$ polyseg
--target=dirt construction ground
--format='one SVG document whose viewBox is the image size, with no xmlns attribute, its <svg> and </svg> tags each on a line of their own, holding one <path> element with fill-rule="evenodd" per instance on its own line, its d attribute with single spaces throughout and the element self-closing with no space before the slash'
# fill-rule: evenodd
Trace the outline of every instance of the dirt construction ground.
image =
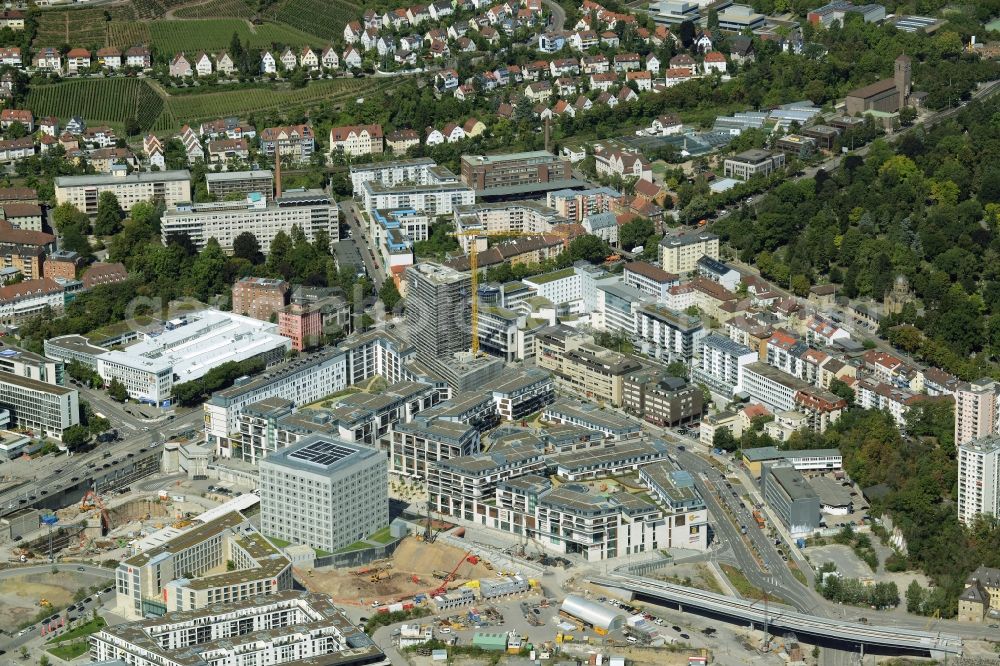
<svg viewBox="0 0 1000 666">
<path fill-rule="evenodd" d="M 357 605 L 369 605 L 374 601 L 389 603 L 422 592 L 433 590 L 442 583 L 441 579 L 432 576 L 433 570 L 450 572 L 464 555 L 463 550 L 437 542 L 430 544 L 408 537 L 397 549 L 391 558 L 391 569 L 381 572 L 381 579 L 372 583 L 370 574 L 359 575 L 353 574 L 360 568 L 350 569 L 314 570 L 302 577 L 308 589 L 330 595 L 338 603 Z M 455 580 L 447 585 L 450 589 L 468 580 L 495 576 L 498 572 L 487 569 L 482 562 L 473 565 L 465 561 L 458 567 Z M 376 566 L 390 562 L 384 560 L 369 566 Z M 413 576 L 417 577 L 417 582 L 413 582 Z"/>
<path fill-rule="evenodd" d="M 69 573 L 62 572 L 57 574 L 47 573 L 0 580 L 0 627 L 17 627 L 27 619 L 35 616 L 39 611 L 38 601 L 44 598 L 57 607 L 69 605 L 73 600 L 74 591 L 83 583 L 80 578 Z"/>
</svg>

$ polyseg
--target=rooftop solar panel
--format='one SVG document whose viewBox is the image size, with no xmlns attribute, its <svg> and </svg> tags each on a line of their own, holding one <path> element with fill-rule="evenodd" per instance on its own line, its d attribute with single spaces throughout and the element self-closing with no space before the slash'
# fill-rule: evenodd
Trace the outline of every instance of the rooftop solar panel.
<svg viewBox="0 0 1000 666">
<path fill-rule="evenodd" d="M 289 454 L 288 458 L 327 467 L 355 453 L 356 449 L 333 442 L 324 440 L 319 440 Z"/>
</svg>

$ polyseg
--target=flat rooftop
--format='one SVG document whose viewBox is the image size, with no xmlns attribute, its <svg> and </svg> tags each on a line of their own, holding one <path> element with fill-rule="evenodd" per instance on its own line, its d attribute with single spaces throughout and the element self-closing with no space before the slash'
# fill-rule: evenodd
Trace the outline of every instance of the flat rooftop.
<svg viewBox="0 0 1000 666">
<path fill-rule="evenodd" d="M 566 398 L 561 398 L 544 408 L 543 418 L 550 414 L 556 417 L 560 416 L 585 423 L 599 429 L 614 432 L 636 432 L 642 430 L 640 425 L 617 411 L 605 409 L 601 409 L 595 405 L 580 402 Z"/>
<path fill-rule="evenodd" d="M 497 393 L 508 394 L 529 388 L 537 384 L 551 381 L 551 375 L 546 371 L 536 368 L 505 370 L 497 377 L 484 385 L 485 390 Z"/>
<path fill-rule="evenodd" d="M 386 663 L 382 651 L 337 608 L 328 596 L 300 591 L 284 591 L 272 595 L 251 598 L 227 604 L 214 605 L 201 610 L 171 612 L 161 617 L 104 628 L 96 637 L 115 642 L 133 659 L 154 659 L 156 663 L 184 666 L 208 666 L 205 655 L 236 655 L 249 652 L 261 641 L 278 645 L 292 641 L 304 634 L 328 634 L 343 649 L 312 657 L 275 660 L 271 664 L 296 664 L 300 666 L 348 666 L 352 664 Z M 196 643 L 179 649 L 161 647 L 158 637 L 181 626 L 195 628 L 200 625 L 211 625 L 238 617 L 248 618 L 285 609 L 301 619 L 285 625 Z"/>
<path fill-rule="evenodd" d="M 767 472 L 782 488 L 792 501 L 798 500 L 818 498 L 817 493 L 801 473 L 790 466 L 783 466 L 776 465 L 767 467 Z"/>
<path fill-rule="evenodd" d="M 398 160 L 383 162 L 378 162 L 359 164 L 352 164 L 349 168 L 350 174 L 368 171 L 375 171 L 386 170 L 405 167 L 432 166 L 436 166 L 436 162 L 431 158 L 414 158 L 412 159 Z"/>
<path fill-rule="evenodd" d="M 97 174 L 74 176 L 60 176 L 55 179 L 56 187 L 92 186 L 105 185 L 127 184 L 184 181 L 191 181 L 191 173 L 187 170 L 174 170 L 172 171 L 144 172 L 135 172 L 122 176 L 110 174 Z"/>
<path fill-rule="evenodd" d="M 243 381 L 238 380 L 232 387 L 216 392 L 209 401 L 215 404 L 224 404 L 230 399 L 252 392 L 269 385 L 280 381 L 314 366 L 324 363 L 344 354 L 340 349 L 305 355 L 301 355 L 269 370 L 251 380 Z"/>
<path fill-rule="evenodd" d="M 364 445 L 349 442 L 327 435 L 311 435 L 293 445 L 269 454 L 265 461 L 268 464 L 313 473 L 332 474 L 364 460 L 381 455 L 377 450 Z"/>
<path fill-rule="evenodd" d="M 133 368 L 156 373 L 171 371 L 175 377 L 174 383 L 182 383 L 200 378 L 210 370 L 228 361 L 243 361 L 260 354 L 289 346 L 290 340 L 277 333 L 277 325 L 233 313 L 213 310 L 206 310 L 190 314 L 171 327 L 172 322 L 160 333 L 147 335 L 145 339 L 122 350 L 109 351 L 99 356 L 99 360 L 121 364 Z"/>
<path fill-rule="evenodd" d="M 657 489 L 669 498 L 672 505 L 689 506 L 694 503 L 703 504 L 703 500 L 694 485 L 693 479 L 688 472 L 680 470 L 669 461 L 663 461 L 644 466 L 641 471 Z"/>
<path fill-rule="evenodd" d="M 477 411 L 488 403 L 493 403 L 493 397 L 489 391 L 467 391 L 454 393 L 452 398 L 421 412 L 422 416 L 433 416 L 445 418 L 458 418 L 471 411 Z"/>
<path fill-rule="evenodd" d="M 239 180 L 273 178 L 273 172 L 270 170 L 250 170 L 246 171 L 210 172 L 206 173 L 206 179 L 207 183 L 241 181 Z"/>
<path fill-rule="evenodd" d="M 230 512 L 216 519 L 180 533 L 175 537 L 158 546 L 135 555 L 123 561 L 122 564 L 135 567 L 141 567 L 160 555 L 177 553 L 200 543 L 226 530 L 238 526 L 247 520 L 240 512 Z"/>
<path fill-rule="evenodd" d="M 548 459 L 555 465 L 571 471 L 587 467 L 614 466 L 634 458 L 657 457 L 665 457 L 667 453 L 667 446 L 661 442 L 651 441 L 633 441 L 631 442 L 621 442 L 609 447 L 598 447 L 552 456 Z"/>
<path fill-rule="evenodd" d="M 518 161 L 559 161 L 560 158 L 553 154 L 543 150 L 544 151 L 528 151 L 522 152 L 487 155 L 464 155 L 461 157 L 462 161 L 471 164 L 488 164 L 492 165 Z"/>
</svg>

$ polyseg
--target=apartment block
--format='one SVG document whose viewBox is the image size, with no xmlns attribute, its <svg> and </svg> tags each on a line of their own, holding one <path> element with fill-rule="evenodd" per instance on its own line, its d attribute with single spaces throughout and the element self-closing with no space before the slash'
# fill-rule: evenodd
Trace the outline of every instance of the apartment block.
<svg viewBox="0 0 1000 666">
<path fill-rule="evenodd" d="M 257 597 L 194 611 L 172 612 L 158 618 L 106 627 L 90 637 L 89 657 L 94 663 L 117 664 L 141 664 L 145 666 L 202 666 L 209 663 L 282 665 L 287 664 L 353 664 L 371 666 L 386 666 L 390 663 L 372 641 L 338 609 L 326 595 L 287 590 L 265 597 Z M 206 655 L 211 655 L 214 662 L 205 661 Z"/>
<path fill-rule="evenodd" d="M 582 398 L 608 402 L 613 406 L 621 406 L 624 377 L 630 372 L 638 370 L 641 366 L 636 360 L 593 344 L 590 336 L 580 334 L 567 327 L 561 325 L 540 330 L 536 336 L 538 366 L 552 373 L 558 390 Z"/>
<path fill-rule="evenodd" d="M 385 456 L 373 448 L 322 435 L 314 435 L 270 455 L 260 462 L 261 531 L 284 540 L 332 552 L 366 538 L 389 524 L 387 464 Z"/>
<path fill-rule="evenodd" d="M 261 193 L 270 198 L 274 192 L 274 179 L 273 172 L 269 170 L 252 170 L 250 171 L 239 171 L 211 172 L 206 173 L 206 183 L 209 194 L 220 200 L 226 199 L 233 195 L 245 196 L 254 193 Z"/>
<path fill-rule="evenodd" d="M 29 280 L 0 287 L 0 323 L 8 325 L 15 325 L 20 324 L 50 309 L 55 317 L 62 314 L 65 302 L 64 287 L 51 278 L 44 277 L 39 279 Z"/>
<path fill-rule="evenodd" d="M 978 514 L 987 514 L 1000 517 L 1000 438 L 992 435 L 966 442 L 958 446 L 958 496 L 957 507 L 959 521 L 970 526 Z"/>
<path fill-rule="evenodd" d="M 346 388 L 348 384 L 348 358 L 344 350 L 337 349 L 301 356 L 269 369 L 257 377 L 237 379 L 232 387 L 216 392 L 204 405 L 206 433 L 206 442 L 215 448 L 215 456 L 229 458 L 234 456 L 233 446 L 241 441 L 238 426 L 238 418 L 241 410 L 247 406 L 269 398 L 280 398 L 292 401 L 297 405 L 309 404 Z"/>
<path fill-rule="evenodd" d="M 76 176 L 60 176 L 55 179 L 55 196 L 57 204 L 69 203 L 91 216 L 96 215 L 99 197 L 102 192 L 112 192 L 117 196 L 119 203 L 124 211 L 129 212 L 133 205 L 141 201 L 152 202 L 161 201 L 169 209 L 181 203 L 191 201 L 191 176 L 188 170 L 128 173 L 126 167 L 114 167 L 110 175 L 99 174 Z"/>
<path fill-rule="evenodd" d="M 626 411 L 661 427 L 668 427 L 700 420 L 704 409 L 704 398 L 702 389 L 678 377 L 666 376 L 658 370 L 633 373 L 626 377 L 623 386 L 623 406 Z"/>
<path fill-rule="evenodd" d="M 580 223 L 587 217 L 601 213 L 613 212 L 613 207 L 623 195 L 619 191 L 606 187 L 583 190 L 566 189 L 548 192 L 546 196 L 546 204 L 562 217 L 571 222 Z"/>
<path fill-rule="evenodd" d="M 700 317 L 689 315 L 658 304 L 647 304 L 638 308 L 636 315 L 636 335 L 641 353 L 665 363 L 677 361 L 688 363 L 694 356 L 699 340 L 707 335 Z"/>
<path fill-rule="evenodd" d="M 278 232 L 290 233 L 295 226 L 302 230 L 311 243 L 322 233 L 333 239 L 339 238 L 339 209 L 329 195 L 320 190 L 285 191 L 280 197 L 272 199 L 267 195 L 256 192 L 248 194 L 244 200 L 201 203 L 182 203 L 164 212 L 161 221 L 161 236 L 164 244 L 168 244 L 171 236 L 186 235 L 197 249 L 202 249 L 210 238 L 215 238 L 225 252 L 232 253 L 235 240 L 241 233 L 248 232 L 255 236 L 264 254 L 269 254 L 271 241 Z"/>
<path fill-rule="evenodd" d="M 846 406 L 845 401 L 827 390 L 818 388 L 800 379 L 790 376 L 771 366 L 758 362 L 744 366 L 743 390 L 755 400 L 763 404 L 773 412 L 796 411 L 809 416 L 808 426 L 818 432 L 822 432 L 839 418 Z"/>
<path fill-rule="evenodd" d="M 615 411 L 600 409 L 595 405 L 564 398 L 560 398 L 544 409 L 540 418 L 545 422 L 579 427 L 592 432 L 599 432 L 605 441 L 619 442 L 636 439 L 642 436 L 641 426 L 638 422 Z"/>
<path fill-rule="evenodd" d="M 996 382 L 988 378 L 984 378 L 972 382 L 960 384 L 955 391 L 955 441 L 956 445 L 998 433 L 998 418 L 1000 418 L 1000 403 L 998 399 L 1000 388 Z"/>
<path fill-rule="evenodd" d="M 482 388 L 492 395 L 500 418 L 507 421 L 516 421 L 537 412 L 555 399 L 555 388 L 553 379 L 549 373 L 537 368 L 526 368 L 522 369 L 508 369 L 501 372 L 499 376 L 487 382 Z"/>
<path fill-rule="evenodd" d="M 419 416 L 410 422 L 396 425 L 392 430 L 389 451 L 389 468 L 393 473 L 420 478 L 426 478 L 428 465 L 432 462 L 476 454 L 480 451 L 480 434 L 477 429 L 467 424 L 435 418 L 425 418 Z"/>
<path fill-rule="evenodd" d="M 366 211 L 370 212 L 379 209 L 413 208 L 418 211 L 432 216 L 451 215 L 457 206 L 467 206 L 475 203 L 475 192 L 471 187 L 457 181 L 451 173 L 442 167 L 429 172 L 430 176 L 426 183 L 410 183 L 406 182 L 393 185 L 384 185 L 380 180 L 368 180 L 362 183 L 359 191 L 355 190 L 355 197 L 361 200 Z"/>
<path fill-rule="evenodd" d="M 503 451 L 477 456 L 465 456 L 437 461 L 429 464 L 427 477 L 428 499 L 432 511 L 475 523 L 486 524 L 488 518 L 494 520 L 499 518 L 498 508 L 494 505 L 498 485 L 504 481 L 528 474 L 543 474 L 547 464 L 540 451 L 532 447 L 510 447 Z"/>
<path fill-rule="evenodd" d="M 699 339 L 698 348 L 692 367 L 692 378 L 730 396 L 742 391 L 742 371 L 744 366 L 758 361 L 758 354 L 751 349 L 730 339 L 717 334 L 712 334 Z"/>
<path fill-rule="evenodd" d="M 357 198 L 365 182 L 376 182 L 385 187 L 393 187 L 406 184 L 425 185 L 440 181 L 438 174 L 446 172 L 452 181 L 457 180 L 452 174 L 442 167 L 438 167 L 432 158 L 417 158 L 405 160 L 359 164 L 352 164 L 349 169 L 353 192 Z"/>
<path fill-rule="evenodd" d="M 985 567 L 980 566 L 965 580 L 965 589 L 959 597 L 958 604 L 958 621 L 984 622 L 988 617 L 991 621 L 1000 615 L 1000 569 Z"/>
<path fill-rule="evenodd" d="M 697 262 L 703 256 L 707 256 L 713 259 L 719 259 L 719 239 L 716 235 L 705 232 L 675 236 L 665 236 L 660 242 L 660 258 L 662 269 L 671 274 L 686 274 L 695 272 L 697 268 Z"/>
<path fill-rule="evenodd" d="M 281 126 L 266 128 L 260 132 L 259 138 L 261 151 L 270 159 L 274 158 L 275 154 L 279 152 L 282 159 L 294 162 L 309 162 L 315 150 L 315 137 L 313 129 L 308 125 L 295 125 L 293 126 Z"/>
<path fill-rule="evenodd" d="M 668 292 L 669 288 L 679 284 L 679 276 L 665 271 L 651 264 L 639 261 L 635 261 L 626 265 L 623 274 L 624 283 L 639 290 L 643 293 L 653 297 L 660 301 L 666 301 L 669 297 Z"/>
<path fill-rule="evenodd" d="M 680 469 L 667 460 L 643 466 L 639 471 L 639 480 L 650 490 L 650 494 L 664 511 L 664 519 L 667 527 L 668 543 L 659 547 L 675 548 L 679 547 L 702 551 L 708 548 L 708 512 L 704 501 L 694 484 L 694 480 L 690 473 Z"/>
</svg>

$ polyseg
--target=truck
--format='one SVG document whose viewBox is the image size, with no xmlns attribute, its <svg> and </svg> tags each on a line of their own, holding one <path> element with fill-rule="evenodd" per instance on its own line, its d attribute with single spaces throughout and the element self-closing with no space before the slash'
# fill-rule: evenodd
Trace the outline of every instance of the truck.
<svg viewBox="0 0 1000 666">
<path fill-rule="evenodd" d="M 765 524 L 765 519 L 759 509 L 755 509 L 752 514 L 757 524 L 758 528 L 764 528 Z"/>
</svg>

